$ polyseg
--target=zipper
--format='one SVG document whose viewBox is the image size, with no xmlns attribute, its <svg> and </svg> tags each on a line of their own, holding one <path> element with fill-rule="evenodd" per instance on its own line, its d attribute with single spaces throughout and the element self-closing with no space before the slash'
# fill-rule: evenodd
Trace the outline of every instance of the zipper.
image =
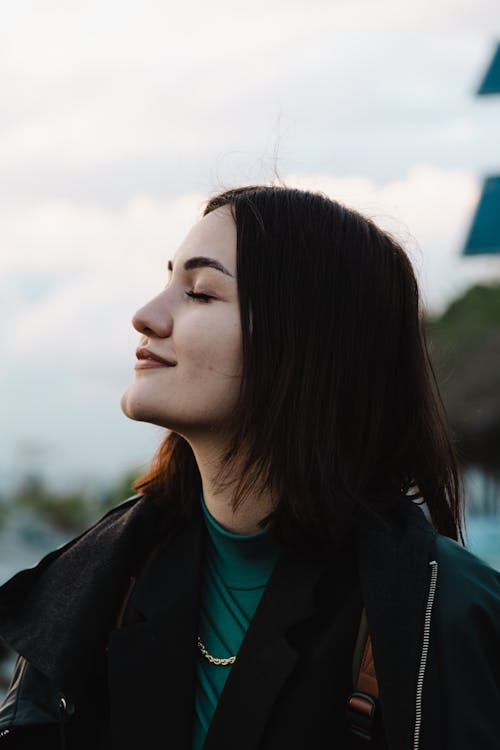
<svg viewBox="0 0 500 750">
<path fill-rule="evenodd" d="M 64 694 L 60 691 L 58 691 L 59 726 L 60 744 L 60 750 L 67 750 L 68 747 L 65 729 L 64 725 L 68 719 L 74 712 L 74 706 L 68 700 Z"/>
<path fill-rule="evenodd" d="M 422 717 L 422 698 L 424 677 L 429 646 L 430 634 L 431 617 L 437 582 L 438 564 L 436 560 L 433 560 L 428 563 L 431 567 L 431 575 L 424 621 L 424 628 L 423 641 L 417 682 L 415 712 L 415 725 L 413 743 L 413 750 L 418 750 L 420 739 L 420 733 Z"/>
</svg>

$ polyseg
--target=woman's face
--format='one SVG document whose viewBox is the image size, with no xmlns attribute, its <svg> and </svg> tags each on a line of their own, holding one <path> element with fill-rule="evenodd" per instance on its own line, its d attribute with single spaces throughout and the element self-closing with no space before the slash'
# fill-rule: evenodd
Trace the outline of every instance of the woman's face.
<svg viewBox="0 0 500 750">
<path fill-rule="evenodd" d="M 236 227 L 228 206 L 224 206 L 206 215 L 193 226 L 169 263 L 168 284 L 161 292 L 137 311 L 132 319 L 132 324 L 141 335 L 138 347 L 145 347 L 173 364 L 135 370 L 134 379 L 122 395 L 121 408 L 125 415 L 133 419 L 152 423 L 172 430 L 187 438 L 216 437 L 220 428 L 227 424 L 238 396 L 241 377 L 242 357 L 241 329 L 236 277 Z M 193 294 L 207 295 L 209 299 L 193 298 Z"/>
</svg>

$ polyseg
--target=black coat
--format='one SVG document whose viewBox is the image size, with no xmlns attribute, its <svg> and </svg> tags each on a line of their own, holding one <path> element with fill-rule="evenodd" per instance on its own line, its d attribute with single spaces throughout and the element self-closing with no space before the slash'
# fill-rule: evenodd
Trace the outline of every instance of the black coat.
<svg viewBox="0 0 500 750">
<path fill-rule="evenodd" d="M 79 750 L 83 748 L 189 750 L 193 723 L 197 624 L 204 528 L 202 515 L 161 540 L 153 560 L 136 585 L 131 598 L 137 621 L 119 629 L 115 628 L 118 609 L 144 555 L 158 543 L 156 512 L 146 496 L 135 496 L 113 510 L 81 536 L 46 556 L 36 567 L 17 574 L 0 589 L 0 634 L 20 656 L 12 688 L 0 712 L 0 750 L 56 748 Z M 367 614 L 378 681 L 385 737 L 376 748 L 405 749 L 496 750 L 500 744 L 500 575 L 456 543 L 437 534 L 414 503 L 404 499 L 389 528 L 371 521 L 359 522 L 353 541 L 361 594 Z M 328 625 L 324 614 L 331 599 L 336 560 L 285 548 L 281 554 L 230 673 L 207 736 L 205 750 L 327 750 L 352 747 L 348 735 L 332 736 L 329 725 L 335 675 L 335 653 L 330 653 Z M 352 633 L 345 646 L 351 654 L 356 633 Z M 64 719 L 61 735 L 56 721 Z"/>
</svg>

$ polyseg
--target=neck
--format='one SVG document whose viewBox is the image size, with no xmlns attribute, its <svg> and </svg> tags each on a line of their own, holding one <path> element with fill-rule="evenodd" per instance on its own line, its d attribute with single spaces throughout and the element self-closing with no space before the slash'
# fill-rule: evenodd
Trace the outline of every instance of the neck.
<svg viewBox="0 0 500 750">
<path fill-rule="evenodd" d="M 209 512 L 224 529 L 236 534 L 253 534 L 263 530 L 257 523 L 273 509 L 271 494 L 266 492 L 253 491 L 236 510 L 232 506 L 234 495 L 234 489 L 241 475 L 236 467 L 233 472 L 228 478 L 226 487 L 222 490 L 216 487 L 214 480 L 217 471 L 220 467 L 220 451 L 215 450 L 213 446 L 204 448 L 196 447 L 191 443 L 202 481 L 202 489 L 204 501 Z"/>
</svg>

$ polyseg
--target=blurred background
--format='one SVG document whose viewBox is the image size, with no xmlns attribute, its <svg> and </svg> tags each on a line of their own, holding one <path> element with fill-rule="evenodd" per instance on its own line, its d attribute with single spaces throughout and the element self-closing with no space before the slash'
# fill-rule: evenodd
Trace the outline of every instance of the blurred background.
<svg viewBox="0 0 500 750">
<path fill-rule="evenodd" d="M 108 508 L 130 496 L 132 479 L 144 472 L 165 431 L 124 417 L 119 405 L 121 394 L 132 378 L 139 336 L 130 323 L 133 313 L 166 284 L 166 263 L 200 214 L 205 200 L 214 190 L 279 177 L 289 185 L 319 190 L 365 213 L 404 242 L 421 283 L 431 354 L 451 424 L 459 442 L 467 488 L 468 547 L 500 570 L 500 57 L 500 11 L 497 0 L 424 0 L 412 5 L 389 0 L 254 0 L 250 6 L 220 0 L 187 2 L 110 0 L 18 0 L 3 4 L 0 31 L 0 360 L 0 584 L 99 518 Z"/>
</svg>

